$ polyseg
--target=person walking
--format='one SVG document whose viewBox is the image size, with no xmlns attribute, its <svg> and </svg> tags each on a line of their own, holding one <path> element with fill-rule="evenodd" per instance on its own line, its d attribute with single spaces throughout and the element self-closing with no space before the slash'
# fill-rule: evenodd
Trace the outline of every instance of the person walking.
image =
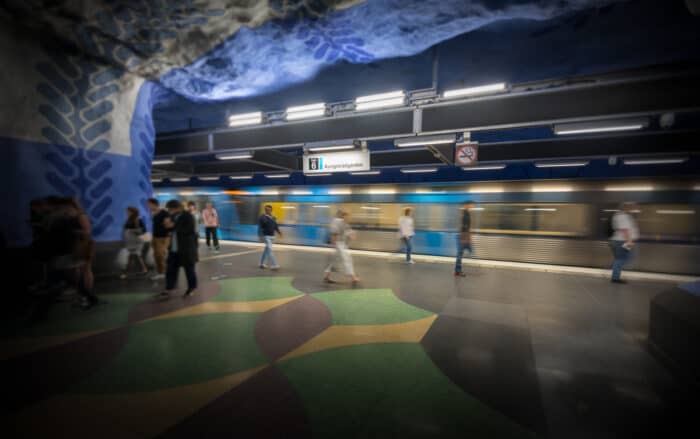
<svg viewBox="0 0 700 439">
<path fill-rule="evenodd" d="M 330 277 L 331 272 L 334 271 L 335 265 L 341 263 L 344 269 L 345 274 L 350 277 L 353 284 L 356 284 L 361 280 L 355 273 L 352 259 L 348 249 L 348 243 L 354 236 L 354 232 L 347 222 L 348 212 L 341 208 L 337 211 L 336 216 L 332 221 L 330 225 L 329 243 L 335 247 L 336 251 L 334 257 L 332 257 L 324 272 L 324 281 L 331 283 L 333 282 Z"/>
<path fill-rule="evenodd" d="M 639 229 L 636 222 L 631 214 L 634 209 L 635 204 L 631 202 L 625 202 L 621 206 L 619 211 L 614 214 L 612 221 L 613 234 L 609 243 L 613 254 L 613 258 L 611 282 L 623 284 L 627 282 L 621 278 L 622 269 L 627 262 L 633 257 L 636 252 L 635 244 L 639 237 Z"/>
<path fill-rule="evenodd" d="M 187 204 L 188 211 L 193 215 L 195 222 L 195 234 L 196 238 L 197 246 L 199 245 L 200 232 L 201 216 L 199 212 L 197 211 L 195 202 L 189 201 Z"/>
<path fill-rule="evenodd" d="M 282 238 L 282 234 L 278 226 L 276 219 L 272 214 L 272 205 L 265 205 L 264 207 L 265 213 L 260 216 L 259 221 L 258 235 L 265 244 L 265 248 L 261 258 L 259 267 L 264 269 L 268 267 L 265 263 L 268 258 L 270 263 L 269 267 L 274 270 L 278 270 L 279 266 L 274 255 L 272 246 L 276 232 Z"/>
<path fill-rule="evenodd" d="M 164 279 L 166 270 L 168 249 L 170 241 L 170 232 L 165 226 L 165 219 L 169 217 L 168 212 L 159 206 L 159 201 L 154 198 L 150 198 L 147 203 L 152 216 L 152 241 L 151 243 L 155 265 L 156 274 L 150 278 L 154 281 Z"/>
<path fill-rule="evenodd" d="M 194 293 L 197 287 L 197 277 L 195 269 L 195 265 L 198 260 L 197 248 L 194 231 L 194 218 L 189 212 L 185 210 L 181 202 L 177 200 L 170 200 L 165 204 L 170 216 L 164 220 L 165 227 L 171 230 L 172 232 L 168 254 L 166 276 L 166 284 L 165 291 L 160 294 L 161 297 L 167 298 L 176 288 L 180 266 L 184 269 L 187 280 L 187 289 L 183 297 L 189 297 Z"/>
<path fill-rule="evenodd" d="M 130 206 L 127 209 L 127 219 L 123 228 L 125 247 L 128 253 L 127 263 L 120 277 L 122 279 L 126 279 L 130 268 L 135 262 L 140 270 L 137 274 L 146 274 L 148 271 L 142 255 L 144 243 L 142 237 L 146 232 L 146 228 L 136 207 Z"/>
<path fill-rule="evenodd" d="M 457 239 L 457 254 L 454 275 L 458 277 L 464 277 L 467 275 L 463 272 L 462 265 L 462 261 L 464 250 L 468 250 L 471 256 L 473 252 L 471 242 L 471 221 L 470 210 L 473 206 L 472 202 L 468 201 L 462 204 L 462 215 L 460 229 Z"/>
<path fill-rule="evenodd" d="M 412 245 L 412 239 L 414 235 L 414 221 L 412 217 L 412 209 L 408 207 L 404 209 L 404 215 L 399 218 L 399 231 L 402 243 L 405 249 L 406 253 L 406 263 L 411 264 L 416 263 L 411 259 Z"/>
<path fill-rule="evenodd" d="M 218 252 L 220 248 L 217 234 L 217 230 L 220 226 L 218 214 L 211 202 L 207 202 L 205 208 L 202 212 L 202 221 L 204 222 L 207 248 L 211 250 L 211 242 L 213 241 L 214 249 Z"/>
</svg>

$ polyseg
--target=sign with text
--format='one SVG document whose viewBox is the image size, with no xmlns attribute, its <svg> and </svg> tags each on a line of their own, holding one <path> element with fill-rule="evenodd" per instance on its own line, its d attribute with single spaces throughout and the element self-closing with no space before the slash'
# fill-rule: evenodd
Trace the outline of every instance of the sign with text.
<svg viewBox="0 0 700 439">
<path fill-rule="evenodd" d="M 472 143 L 457 145 L 455 151 L 455 166 L 467 166 L 472 165 L 476 163 L 478 158 L 478 148 L 477 144 Z"/>
<path fill-rule="evenodd" d="M 350 172 L 370 170 L 370 154 L 369 150 L 354 150 L 350 151 L 346 151 L 312 154 L 304 155 L 303 162 L 303 174 L 344 172 Z"/>
</svg>

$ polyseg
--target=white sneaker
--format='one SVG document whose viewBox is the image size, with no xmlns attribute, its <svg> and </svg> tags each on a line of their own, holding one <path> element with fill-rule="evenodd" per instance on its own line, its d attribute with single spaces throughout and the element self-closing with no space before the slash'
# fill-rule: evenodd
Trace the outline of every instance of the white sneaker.
<svg viewBox="0 0 700 439">
<path fill-rule="evenodd" d="M 275 271 L 280 269 L 280 266 L 278 265 L 274 265 L 276 266 L 271 266 L 270 269 Z"/>
<path fill-rule="evenodd" d="M 414 260 L 410 260 L 405 262 L 408 264 L 415 264 L 415 261 Z"/>
<path fill-rule="evenodd" d="M 158 281 L 156 280 L 164 279 L 165 277 L 165 275 L 159 273 L 159 274 L 152 275 L 150 279 L 153 281 Z"/>
</svg>

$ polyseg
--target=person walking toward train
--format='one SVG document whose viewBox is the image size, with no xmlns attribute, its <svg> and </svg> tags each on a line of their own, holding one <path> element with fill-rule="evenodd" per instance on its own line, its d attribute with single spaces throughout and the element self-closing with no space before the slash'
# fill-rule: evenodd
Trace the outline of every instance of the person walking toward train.
<svg viewBox="0 0 700 439">
<path fill-rule="evenodd" d="M 187 201 L 187 208 L 194 218 L 194 227 L 197 245 L 199 245 L 200 231 L 201 217 L 200 213 L 196 210 L 196 203 L 192 201 Z"/>
<path fill-rule="evenodd" d="M 336 251 L 334 257 L 332 257 L 324 272 L 324 281 L 331 283 L 330 273 L 334 270 L 336 264 L 341 263 L 346 275 L 350 277 L 353 284 L 357 284 L 361 279 L 355 274 L 352 258 L 348 249 L 348 242 L 354 237 L 354 233 L 347 221 L 348 216 L 348 212 L 342 208 L 337 211 L 336 216 L 332 221 L 330 225 L 329 243 L 335 247 Z"/>
<path fill-rule="evenodd" d="M 259 221 L 258 234 L 262 242 L 266 244 L 261 258 L 259 268 L 268 268 L 265 262 L 269 260 L 270 265 L 268 266 L 273 270 L 278 270 L 279 266 L 273 252 L 273 243 L 276 232 L 281 238 L 282 234 L 277 223 L 276 219 L 272 214 L 272 205 L 265 205 L 264 208 L 265 213 L 260 216 Z"/>
<path fill-rule="evenodd" d="M 464 250 L 469 250 L 470 255 L 473 253 L 471 243 L 471 221 L 470 210 L 473 206 L 472 202 L 468 201 L 463 204 L 460 230 L 457 241 L 457 254 L 454 275 L 458 277 L 464 277 L 466 276 L 462 268 L 462 259 Z"/>
<path fill-rule="evenodd" d="M 218 229 L 220 225 L 218 214 L 215 208 L 213 207 L 212 202 L 206 202 L 206 206 L 202 213 L 202 221 L 204 222 L 207 248 L 210 249 L 212 240 L 216 252 L 220 250 L 218 238 Z"/>
<path fill-rule="evenodd" d="M 411 259 L 412 247 L 412 239 L 414 235 L 414 221 L 412 217 L 412 209 L 408 207 L 404 209 L 404 215 L 399 218 L 399 232 L 406 254 L 406 263 L 411 264 L 416 263 Z"/>
<path fill-rule="evenodd" d="M 150 280 L 156 281 L 165 278 L 167 263 L 167 257 L 170 238 L 170 232 L 165 226 L 164 221 L 169 215 L 167 211 L 161 208 L 157 199 L 153 198 L 148 200 L 148 206 L 152 216 L 152 247 L 156 273 Z"/>
<path fill-rule="evenodd" d="M 166 288 L 164 292 L 160 294 L 160 297 L 167 298 L 173 293 L 176 287 L 180 266 L 184 269 L 187 280 L 187 289 L 183 297 L 189 297 L 194 293 L 197 287 L 197 278 L 195 269 L 195 265 L 198 260 L 197 247 L 195 239 L 194 226 L 194 218 L 189 212 L 185 210 L 181 202 L 177 200 L 171 200 L 166 203 L 166 208 L 170 215 L 164 222 L 166 228 L 170 229 L 172 232 L 168 254 L 166 277 Z"/>
<path fill-rule="evenodd" d="M 639 229 L 631 213 L 634 209 L 634 203 L 630 202 L 625 202 L 621 206 L 619 211 L 614 214 L 612 221 L 613 234 L 610 240 L 610 246 L 613 254 L 614 262 L 613 260 L 611 282 L 616 283 L 627 283 L 621 279 L 622 267 L 634 256 L 635 250 L 635 243 L 639 238 Z"/>
</svg>

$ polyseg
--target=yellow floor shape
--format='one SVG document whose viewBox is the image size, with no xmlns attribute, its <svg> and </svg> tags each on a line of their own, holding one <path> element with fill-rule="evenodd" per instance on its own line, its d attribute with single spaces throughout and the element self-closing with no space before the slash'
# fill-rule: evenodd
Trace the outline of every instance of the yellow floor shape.
<svg viewBox="0 0 700 439">
<path fill-rule="evenodd" d="M 261 366 L 256 368 L 201 383 L 155 391 L 105 395 L 60 395 L 52 397 L 22 411 L 16 417 L 17 432 L 25 437 L 35 437 L 116 438 L 139 438 L 152 437 L 166 430 L 197 411 L 207 404 L 243 382 L 267 366 Z"/>
<path fill-rule="evenodd" d="M 284 356 L 281 360 L 289 359 L 328 349 L 345 346 L 376 343 L 416 343 L 420 341 L 438 316 L 434 315 L 423 319 L 402 323 L 378 325 L 338 325 L 330 327 L 298 348 Z"/>
<path fill-rule="evenodd" d="M 277 299 L 257 301 L 237 302 L 228 301 L 222 302 L 207 302 L 162 315 L 160 315 L 144 321 L 166 319 L 197 315 L 201 314 L 246 312 L 251 313 L 259 313 L 264 312 L 299 298 L 301 295 Z"/>
</svg>

